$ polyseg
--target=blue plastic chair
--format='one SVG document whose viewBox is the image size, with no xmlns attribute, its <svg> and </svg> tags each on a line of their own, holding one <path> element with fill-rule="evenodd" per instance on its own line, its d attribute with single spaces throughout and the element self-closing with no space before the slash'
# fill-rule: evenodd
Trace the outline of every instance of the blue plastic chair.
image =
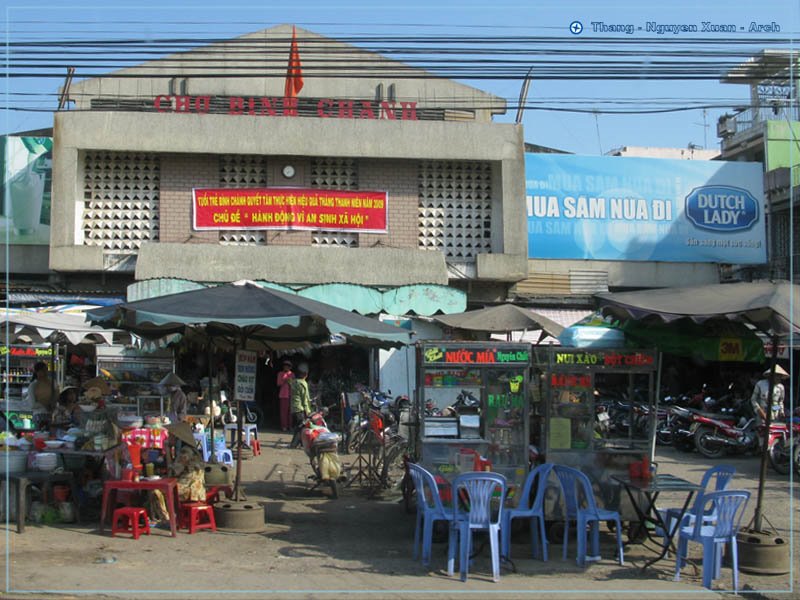
<svg viewBox="0 0 800 600">
<path fill-rule="evenodd" d="M 675 581 L 680 580 L 680 570 L 686 562 L 689 540 L 703 544 L 703 587 L 710 589 L 712 581 L 720 577 L 722 556 L 725 543 L 730 543 L 734 592 L 738 591 L 738 553 L 736 537 L 743 514 L 750 496 L 749 492 L 741 490 L 712 492 L 703 495 L 703 501 L 694 512 L 694 524 L 681 526 L 679 532 L 675 571 Z M 711 511 L 715 512 L 716 520 L 712 523 L 704 522 L 704 515 Z"/>
<path fill-rule="evenodd" d="M 452 485 L 453 509 L 453 519 L 451 523 L 448 544 L 448 575 L 453 575 L 454 569 L 456 538 L 459 542 L 459 563 L 461 580 L 466 581 L 472 544 L 472 532 L 480 530 L 488 530 L 490 541 L 493 578 L 495 582 L 499 581 L 500 545 L 500 528 L 503 516 L 503 507 L 507 486 L 506 478 L 501 474 L 489 472 L 466 472 L 456 477 Z M 492 499 L 499 491 L 497 511 L 493 516 Z M 466 509 L 459 505 L 465 500 L 468 505 Z"/>
<path fill-rule="evenodd" d="M 723 491 L 727 489 L 736 471 L 735 467 L 731 465 L 717 465 L 706 470 L 699 485 L 703 488 L 695 496 L 693 504 L 687 511 L 680 526 L 693 525 L 696 511 L 698 506 L 703 504 L 703 497 L 708 491 Z M 680 508 L 669 508 L 660 511 L 662 519 L 667 526 L 671 531 L 674 526 L 674 522 L 680 517 Z M 704 521 L 712 523 L 715 517 L 712 511 L 704 514 Z M 666 544 L 666 532 L 660 531 L 655 532 L 665 537 Z M 712 490 L 711 487 L 712 479 L 714 484 Z"/>
<path fill-rule="evenodd" d="M 433 475 L 428 471 L 416 463 L 408 463 L 409 471 L 416 490 L 416 504 L 417 508 L 415 533 L 413 553 L 413 560 L 417 559 L 421 541 L 422 545 L 422 563 L 426 566 L 430 565 L 433 528 L 434 521 L 451 521 L 453 517 L 452 509 L 444 507 L 441 500 L 437 484 Z"/>
<path fill-rule="evenodd" d="M 542 555 L 544 561 L 548 561 L 548 542 L 545 530 L 544 499 L 547 486 L 547 481 L 554 464 L 545 463 L 530 471 L 523 486 L 518 506 L 504 511 L 501 525 L 502 555 L 509 559 L 511 555 L 511 523 L 513 519 L 522 518 L 528 518 L 530 522 L 531 543 L 532 555 L 535 559 L 539 554 L 539 543 L 541 539 Z M 531 499 L 531 492 L 536 482 L 536 491 L 533 499 Z"/>
<path fill-rule="evenodd" d="M 563 557 L 566 561 L 567 554 L 570 520 L 576 521 L 577 552 L 576 562 L 580 566 L 584 566 L 586 559 L 586 526 L 591 524 L 592 548 L 593 557 L 599 558 L 599 525 L 601 521 L 615 521 L 616 525 L 615 529 L 618 552 L 619 564 L 624 565 L 624 556 L 621 535 L 621 520 L 618 512 L 599 508 L 597 507 L 591 483 L 587 476 L 579 470 L 562 465 L 555 465 L 553 469 L 560 481 L 564 495 L 566 510 L 566 517 L 563 544 Z"/>
</svg>

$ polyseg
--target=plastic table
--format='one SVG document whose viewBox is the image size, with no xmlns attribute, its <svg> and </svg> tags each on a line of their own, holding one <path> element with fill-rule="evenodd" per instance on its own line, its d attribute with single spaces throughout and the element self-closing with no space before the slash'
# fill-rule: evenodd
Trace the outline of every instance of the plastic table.
<svg viewBox="0 0 800 600">
<path fill-rule="evenodd" d="M 167 508 L 169 512 L 170 528 L 172 537 L 176 537 L 177 527 L 177 506 L 179 502 L 177 484 L 177 478 L 161 478 L 137 481 L 117 480 L 109 480 L 104 482 L 100 526 L 100 532 L 104 532 L 104 525 L 106 518 L 111 519 L 113 511 L 114 502 L 109 503 L 109 498 L 116 499 L 116 490 L 142 491 L 153 490 L 160 490 L 165 495 Z"/>
</svg>

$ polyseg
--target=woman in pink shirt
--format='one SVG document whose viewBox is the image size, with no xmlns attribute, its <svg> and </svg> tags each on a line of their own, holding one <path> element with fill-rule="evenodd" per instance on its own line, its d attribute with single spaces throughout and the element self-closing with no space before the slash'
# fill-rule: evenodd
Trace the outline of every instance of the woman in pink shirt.
<svg viewBox="0 0 800 600">
<path fill-rule="evenodd" d="M 277 373 L 277 380 L 279 403 L 280 425 L 282 431 L 289 431 L 291 423 L 290 407 L 291 389 L 291 381 L 294 377 L 292 370 L 292 362 L 285 359 L 282 363 L 282 370 Z"/>
</svg>

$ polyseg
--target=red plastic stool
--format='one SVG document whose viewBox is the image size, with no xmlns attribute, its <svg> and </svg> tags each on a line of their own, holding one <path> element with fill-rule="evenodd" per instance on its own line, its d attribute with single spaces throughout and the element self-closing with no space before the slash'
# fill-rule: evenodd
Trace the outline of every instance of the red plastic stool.
<svg viewBox="0 0 800 600">
<path fill-rule="evenodd" d="M 254 436 L 250 441 L 250 446 L 253 452 L 253 456 L 258 456 L 261 454 L 260 445 L 259 441 Z"/>
<path fill-rule="evenodd" d="M 112 518 L 112 538 L 117 533 L 132 533 L 134 539 L 138 539 L 143 531 L 146 535 L 150 535 L 150 527 L 146 509 L 139 507 L 132 507 L 128 506 L 115 509 Z M 143 525 L 139 522 L 143 519 Z"/>
<path fill-rule="evenodd" d="M 200 502 L 186 502 L 181 503 L 180 510 L 179 528 L 187 528 L 190 535 L 202 529 L 210 529 L 215 532 L 216 530 L 216 525 L 212 506 L 208 504 Z"/>
</svg>

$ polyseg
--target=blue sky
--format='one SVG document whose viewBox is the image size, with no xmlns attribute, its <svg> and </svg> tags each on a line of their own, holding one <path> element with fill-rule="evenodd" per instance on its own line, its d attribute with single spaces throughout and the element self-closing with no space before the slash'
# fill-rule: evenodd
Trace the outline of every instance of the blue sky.
<svg viewBox="0 0 800 600">
<path fill-rule="evenodd" d="M 520 0 L 464 3 L 452 0 L 408 0 L 401 3 L 296 1 L 284 3 L 239 1 L 230 4 L 200 0 L 193 2 L 154 2 L 149 0 L 133 3 L 88 0 L 74 5 L 46 5 L 6 0 L 4 13 L 6 41 L 96 38 L 120 39 L 124 37 L 155 38 L 179 34 L 198 37 L 235 36 L 282 23 L 293 23 L 330 37 L 352 34 L 398 35 L 543 36 L 558 38 L 549 47 L 578 49 L 589 46 L 588 37 L 602 38 L 610 48 L 629 48 L 636 59 L 649 60 L 651 48 L 678 48 L 701 51 L 707 48 L 754 53 L 778 37 L 790 39 L 780 47 L 792 47 L 800 29 L 800 4 L 795 0 L 767 0 L 756 3 L 712 0 L 704 2 L 679 0 L 644 6 L 642 1 Z M 536 63 L 532 63 L 535 72 L 527 99 L 552 108 L 578 108 L 591 112 L 585 114 L 547 110 L 527 110 L 524 120 L 526 141 L 583 154 L 599 154 L 620 146 L 661 146 L 686 147 L 690 143 L 716 149 L 716 119 L 735 106 L 748 103 L 748 86 L 720 84 L 716 81 L 692 81 L 536 80 Z M 30 93 L 55 93 L 62 80 L 55 78 L 5 79 L 6 104 L 53 109 L 58 101 L 53 97 L 19 95 Z M 752 22 L 778 24 L 781 33 L 756 35 L 743 32 L 734 34 L 690 33 L 660 35 L 644 31 L 647 22 L 701 26 L 702 21 L 747 26 Z M 3 132 L 15 132 L 52 126 L 52 113 L 4 110 Z M 617 105 L 608 104 L 611 100 L 623 101 L 626 108 L 678 107 L 714 104 L 705 114 L 700 109 L 662 114 L 614 115 L 601 112 Z M 514 102 L 520 93 L 520 80 L 461 80 Z M 634 33 L 593 32 L 592 22 L 634 25 Z M 570 23 L 580 21 L 584 31 L 577 36 L 570 32 Z M 497 120 L 514 121 L 513 109 Z M 699 37 L 711 41 L 700 45 Z"/>
</svg>

